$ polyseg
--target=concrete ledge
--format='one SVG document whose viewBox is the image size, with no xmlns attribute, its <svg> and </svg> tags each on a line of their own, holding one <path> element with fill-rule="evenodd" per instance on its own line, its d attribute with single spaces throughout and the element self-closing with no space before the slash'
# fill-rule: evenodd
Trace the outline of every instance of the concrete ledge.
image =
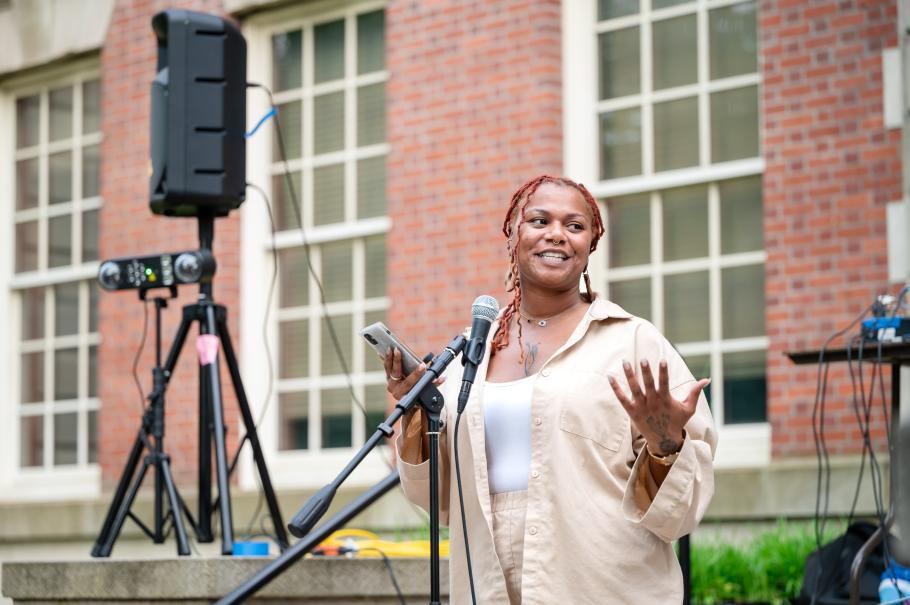
<svg viewBox="0 0 910 605">
<path fill-rule="evenodd" d="M 46 603 L 77 602 L 88 605 L 94 603 L 109 605 L 120 602 L 165 604 L 170 603 L 211 602 L 224 596 L 266 565 L 267 559 L 220 558 L 214 559 L 174 559 L 166 560 L 5 563 L 2 568 L 3 594 L 17 603 Z M 276 602 L 313 605 L 320 604 L 359 603 L 379 605 L 397 605 L 399 601 L 384 562 L 379 559 L 309 558 L 297 562 L 252 598 L 249 602 Z M 391 559 L 396 579 L 405 597 L 414 600 L 429 599 L 429 561 L 425 559 Z M 448 564 L 444 559 L 441 565 L 441 584 L 445 596 L 448 591 Z"/>
</svg>

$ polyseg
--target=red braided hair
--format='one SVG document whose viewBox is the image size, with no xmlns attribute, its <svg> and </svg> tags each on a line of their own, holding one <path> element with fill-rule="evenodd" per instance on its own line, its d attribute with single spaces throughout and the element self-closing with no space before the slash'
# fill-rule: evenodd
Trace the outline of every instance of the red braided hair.
<svg viewBox="0 0 910 605">
<path fill-rule="evenodd" d="M 585 186 L 568 178 L 541 175 L 523 184 L 513 195 L 503 223 L 502 230 L 507 239 L 507 248 L 509 252 L 510 265 L 507 280 L 507 291 L 514 292 L 513 297 L 503 312 L 498 330 L 491 344 L 491 356 L 509 345 L 509 331 L 510 323 L 520 307 L 521 295 L 517 257 L 518 236 L 524 219 L 524 210 L 533 195 L 542 184 L 550 183 L 559 186 L 573 188 L 581 194 L 591 211 L 593 222 L 592 240 L 589 252 L 593 252 L 604 232 L 604 227 L 598 204 Z M 584 276 L 588 301 L 593 300 L 593 291 L 586 270 Z M 520 354 L 520 362 L 524 359 L 522 344 L 522 329 L 521 322 L 517 322 Z"/>
</svg>

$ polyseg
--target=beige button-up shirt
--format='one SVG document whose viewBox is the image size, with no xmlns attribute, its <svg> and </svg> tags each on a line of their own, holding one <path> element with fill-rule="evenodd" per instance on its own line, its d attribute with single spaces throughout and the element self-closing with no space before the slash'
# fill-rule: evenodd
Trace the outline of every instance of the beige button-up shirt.
<svg viewBox="0 0 910 605">
<path fill-rule="evenodd" d="M 654 326 L 598 296 L 566 343 L 542 366 L 534 386 L 531 411 L 531 448 L 522 576 L 522 604 L 614 604 L 659 605 L 681 603 L 683 592 L 681 571 L 671 543 L 696 528 L 713 494 L 713 457 L 717 437 L 706 398 L 701 394 L 696 412 L 686 426 L 686 438 L 677 460 L 659 489 L 651 476 L 645 443 L 611 389 L 606 376 L 613 375 L 628 390 L 621 360 L 629 360 L 637 370 L 644 357 L 656 368 L 660 358 L 668 361 L 671 392 L 676 399 L 684 399 L 696 382 L 683 360 Z M 458 440 L 465 510 L 478 605 L 509 604 L 504 575 L 494 548 L 487 467 L 482 393 L 490 352 L 488 347 L 459 427 Z M 450 604 L 471 604 L 453 459 L 457 393 L 461 385 L 461 365 L 451 364 L 445 388 L 444 424 L 440 438 L 440 521 L 450 527 Z M 429 463 L 409 464 L 400 459 L 400 442 L 398 464 L 406 496 L 424 509 L 428 508 Z"/>
</svg>

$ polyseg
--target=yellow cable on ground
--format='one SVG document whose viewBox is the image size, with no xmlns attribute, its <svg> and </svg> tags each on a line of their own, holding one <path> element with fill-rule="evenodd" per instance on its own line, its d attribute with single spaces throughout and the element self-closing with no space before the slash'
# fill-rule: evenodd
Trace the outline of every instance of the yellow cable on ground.
<svg viewBox="0 0 910 605">
<path fill-rule="evenodd" d="M 378 535 L 365 530 L 346 528 L 333 533 L 316 548 L 314 552 L 326 555 L 344 555 L 368 558 L 378 558 L 384 554 L 389 557 L 430 557 L 430 540 L 415 540 L 398 542 L 380 539 Z M 449 554 L 449 540 L 440 540 L 440 555 L 446 558 Z"/>
</svg>

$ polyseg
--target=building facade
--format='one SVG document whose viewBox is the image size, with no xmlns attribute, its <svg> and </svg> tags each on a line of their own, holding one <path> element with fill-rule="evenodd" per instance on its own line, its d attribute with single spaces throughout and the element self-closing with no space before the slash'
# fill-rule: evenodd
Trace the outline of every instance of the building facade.
<svg viewBox="0 0 910 605">
<path fill-rule="evenodd" d="M 816 348 L 882 294 L 900 289 L 888 275 L 887 206 L 901 197 L 900 119 L 894 121 L 897 35 L 897 1 L 679 0 L 314 1 L 194 0 L 180 6 L 235 18 L 248 42 L 248 79 L 271 90 L 248 89 L 248 125 L 277 106 L 282 142 L 271 123 L 248 137 L 247 201 L 215 228 L 215 299 L 229 309 L 229 325 L 269 467 L 288 517 L 311 491 L 331 480 L 380 421 L 388 405 L 381 363 L 356 334 L 362 326 L 382 319 L 417 352 L 437 351 L 469 323 L 470 302 L 481 293 L 505 300 L 506 256 L 500 226 L 512 192 L 527 179 L 542 173 L 566 175 L 584 183 L 601 203 L 607 232 L 589 267 L 597 291 L 653 323 L 675 344 L 697 377 L 712 376 L 709 395 L 719 431 L 717 494 L 708 516 L 718 521 L 812 516 L 815 502 L 816 446 L 813 436 L 816 367 L 792 365 L 783 352 Z M 161 0 L 12 1 L 0 6 L 0 24 L 11 49 L 0 62 L 0 241 L 0 313 L 9 318 L 0 345 L 0 553 L 12 558 L 34 540 L 91 543 L 136 436 L 154 361 L 154 308 L 131 292 L 102 293 L 94 280 L 101 259 L 198 248 L 196 221 L 153 216 L 148 207 L 149 88 L 157 54 L 149 19 L 171 5 Z M 824 429 L 835 469 L 832 511 L 849 511 L 862 446 L 847 367 L 831 366 Z M 194 494 L 199 409 L 194 347 L 188 342 L 167 391 L 166 442 L 180 489 Z M 421 521 L 393 494 L 361 521 L 384 529 Z M 234 485 L 241 511 L 253 510 L 258 482 L 248 455 L 241 456 Z M 195 287 L 184 287 L 163 313 L 162 345 L 169 348 L 182 306 L 196 300 Z M 386 452 L 369 457 L 349 483 L 353 495 L 388 472 Z M 223 376 L 230 450 L 243 436 L 234 396 Z M 887 452 L 881 405 L 875 404 L 870 431 L 878 453 Z M 872 511 L 872 493 L 863 492 L 860 509 Z"/>
</svg>

